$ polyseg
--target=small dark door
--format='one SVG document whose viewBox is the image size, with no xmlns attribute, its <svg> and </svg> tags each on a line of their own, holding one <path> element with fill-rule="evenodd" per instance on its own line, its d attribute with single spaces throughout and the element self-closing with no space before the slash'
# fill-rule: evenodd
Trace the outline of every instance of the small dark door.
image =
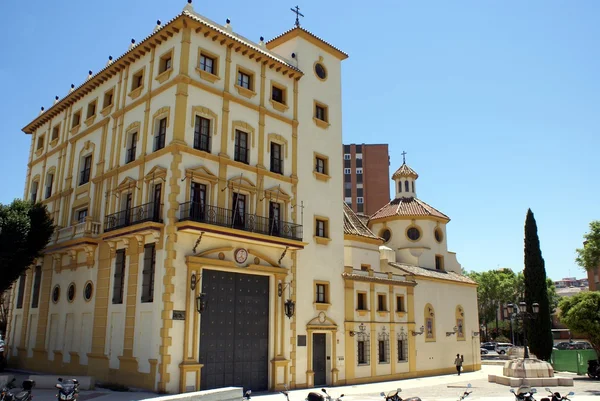
<svg viewBox="0 0 600 401">
<path fill-rule="evenodd" d="M 155 184 L 154 188 L 153 209 L 152 217 L 152 221 L 159 222 L 160 220 L 161 201 L 162 183 L 157 183 L 159 184 Z"/>
<path fill-rule="evenodd" d="M 313 360 L 314 382 L 315 386 L 326 385 L 326 334 L 322 333 L 314 333 L 313 336 Z"/>
<path fill-rule="evenodd" d="M 192 220 L 201 222 L 205 220 L 206 193 L 206 185 L 193 182 L 191 190 L 191 216 Z"/>
<path fill-rule="evenodd" d="M 245 228 L 246 200 L 246 196 L 242 194 L 234 193 L 232 201 L 233 211 L 232 213 L 233 217 L 233 228 L 243 229 Z"/>
<path fill-rule="evenodd" d="M 269 207 L 269 226 L 268 228 L 270 235 L 279 236 L 279 227 L 281 218 L 280 215 L 280 204 L 276 202 L 270 202 Z"/>
<path fill-rule="evenodd" d="M 128 193 L 126 196 L 123 217 L 122 226 L 130 226 L 131 216 L 132 198 L 132 194 Z"/>
</svg>

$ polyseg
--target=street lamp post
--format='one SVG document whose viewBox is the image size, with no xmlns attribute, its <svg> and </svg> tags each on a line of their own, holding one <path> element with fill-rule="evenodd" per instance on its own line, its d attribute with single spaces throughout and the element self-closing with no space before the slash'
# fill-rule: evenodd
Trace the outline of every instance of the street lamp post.
<svg viewBox="0 0 600 401">
<path fill-rule="evenodd" d="M 522 320 L 523 322 L 524 348 L 525 346 L 524 356 L 525 360 L 529 358 L 528 342 L 527 335 L 527 325 L 530 319 L 536 319 L 539 312 L 539 304 L 536 302 L 532 303 L 531 308 L 532 312 L 527 312 L 527 304 L 522 301 L 518 304 L 509 304 L 505 306 L 507 313 L 511 315 L 511 322 L 513 318 L 515 319 Z"/>
</svg>

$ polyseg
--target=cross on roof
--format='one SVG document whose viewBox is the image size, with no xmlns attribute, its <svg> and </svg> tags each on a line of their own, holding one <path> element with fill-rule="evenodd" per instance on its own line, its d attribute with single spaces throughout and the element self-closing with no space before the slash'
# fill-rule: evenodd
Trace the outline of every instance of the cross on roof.
<svg viewBox="0 0 600 401">
<path fill-rule="evenodd" d="M 304 16 L 303 14 L 299 12 L 299 6 L 297 6 L 294 8 L 289 9 L 296 14 L 295 26 L 298 27 L 300 27 L 299 16 L 305 17 Z"/>
<path fill-rule="evenodd" d="M 405 155 L 408 153 L 404 151 L 401 153 L 403 157 L 403 164 L 405 164 Z"/>
</svg>

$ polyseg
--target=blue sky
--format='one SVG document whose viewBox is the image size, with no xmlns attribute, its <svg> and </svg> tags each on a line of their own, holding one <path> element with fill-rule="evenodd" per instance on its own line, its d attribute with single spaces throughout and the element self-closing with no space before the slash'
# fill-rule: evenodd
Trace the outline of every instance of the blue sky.
<svg viewBox="0 0 600 401">
<path fill-rule="evenodd" d="M 345 143 L 390 143 L 391 173 L 400 165 L 402 150 L 408 151 L 407 162 L 420 174 L 417 196 L 453 218 L 448 227 L 449 246 L 466 269 L 482 271 L 500 266 L 520 270 L 523 265 L 523 229 L 527 207 L 535 213 L 548 275 L 554 279 L 585 275 L 574 263 L 575 252 L 591 220 L 600 219 L 598 174 L 600 87 L 600 57 L 598 49 L 600 3 L 596 1 L 480 1 L 305 1 L 284 4 L 280 0 L 211 2 L 195 0 L 195 10 L 220 23 L 230 17 L 234 31 L 257 41 L 261 35 L 268 39 L 292 27 L 295 18 L 289 8 L 298 4 L 305 16 L 301 25 L 351 55 L 343 64 L 343 109 L 344 139 Z M 41 106 L 50 107 L 55 95 L 66 95 L 71 83 L 81 84 L 89 70 L 100 71 L 110 54 L 116 57 L 125 52 L 131 38 L 141 39 L 150 33 L 158 18 L 166 22 L 183 9 L 185 0 L 106 0 L 99 2 L 30 0 L 26 2 L 3 2 L 0 8 L 4 63 L 0 63 L 0 130 L 7 145 L 0 147 L 0 169 L 3 173 L 0 204 L 22 196 L 30 138 L 19 131 L 38 114 Z"/>
</svg>

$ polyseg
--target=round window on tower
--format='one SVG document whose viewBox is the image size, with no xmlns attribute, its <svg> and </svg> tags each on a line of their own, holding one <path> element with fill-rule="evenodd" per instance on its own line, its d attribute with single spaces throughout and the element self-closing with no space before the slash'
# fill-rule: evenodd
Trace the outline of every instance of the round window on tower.
<svg viewBox="0 0 600 401">
<path fill-rule="evenodd" d="M 67 298 L 68 302 L 73 302 L 73 301 L 75 297 L 75 292 L 76 290 L 75 285 L 74 283 L 70 283 L 67 292 Z"/>
<path fill-rule="evenodd" d="M 327 79 L 327 70 L 322 62 L 323 60 L 321 56 L 317 62 L 316 62 L 314 66 L 314 70 L 316 75 L 319 80 L 324 81 Z"/>
<path fill-rule="evenodd" d="M 89 281 L 85 284 L 84 289 L 84 297 L 85 301 L 90 301 L 92 297 L 93 293 L 93 285 L 91 281 Z"/>
<path fill-rule="evenodd" d="M 442 231 L 439 227 L 435 229 L 434 234 L 435 238 L 438 243 L 441 243 L 443 240 L 443 233 Z"/>
<path fill-rule="evenodd" d="M 407 237 L 412 241 L 417 241 L 421 237 L 421 233 L 419 229 L 413 226 L 413 227 L 408 228 L 407 232 L 406 233 Z"/>
<path fill-rule="evenodd" d="M 60 287 L 59 285 L 55 285 L 53 289 L 52 295 L 52 299 L 53 303 L 57 304 L 60 298 Z"/>
<path fill-rule="evenodd" d="M 386 243 L 390 241 L 391 237 L 391 232 L 388 228 L 381 230 L 379 236 L 384 239 L 384 240 Z"/>
</svg>

